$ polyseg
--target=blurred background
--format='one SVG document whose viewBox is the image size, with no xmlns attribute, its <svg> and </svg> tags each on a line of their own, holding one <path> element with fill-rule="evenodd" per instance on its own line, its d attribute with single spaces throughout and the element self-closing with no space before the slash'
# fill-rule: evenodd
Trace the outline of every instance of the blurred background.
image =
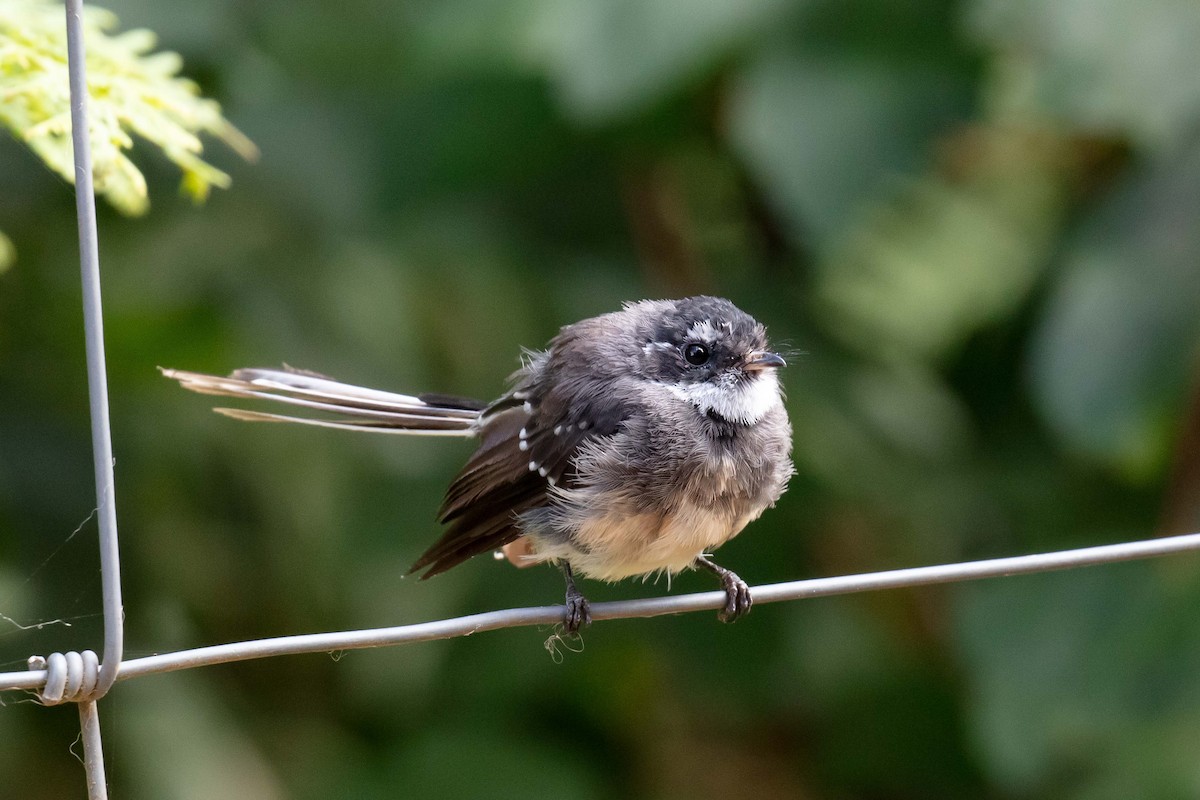
<svg viewBox="0 0 1200 800">
<path fill-rule="evenodd" d="M 149 27 L 263 153 L 253 166 L 212 142 L 208 154 L 235 182 L 199 208 L 177 195 L 178 173 L 152 148 L 134 154 L 150 181 L 151 213 L 136 220 L 99 208 L 129 657 L 262 636 L 400 624 L 561 599 L 560 576 L 480 558 L 425 584 L 403 574 L 435 536 L 438 499 L 472 444 L 237 424 L 158 375 L 156 365 L 216 372 L 286 363 L 385 389 L 496 396 L 524 347 L 539 347 L 562 325 L 644 297 L 723 294 L 767 324 L 775 340 L 800 353 L 785 371 L 798 474 L 780 504 L 720 553 L 751 584 L 1082 546 L 1200 529 L 1200 48 L 1200 5 L 1186 0 L 840 0 L 610 0 L 375 0 L 164 3 L 108 0 L 126 28 Z M 124 682 L 101 704 L 112 791 L 117 798 L 541 797 L 572 798 L 1179 798 L 1200 796 L 1200 561 L 1180 558 L 991 582 L 763 606 L 733 627 L 706 614 L 596 624 L 559 664 L 542 647 L 549 630 L 517 629 L 415 646 L 229 665 Z M 0 670 L 21 670 L 28 654 L 100 645 L 99 578 L 72 191 L 14 139 L 0 139 L 0 223 L 18 257 L 0 277 L 0 613 L 21 624 L 68 619 L 31 631 L 0 618 Z M 11 692 L 0 699 L 0 782 L 27 799 L 84 796 L 73 711 L 39 709 Z M 665 584 L 586 585 L 594 601 L 662 594 Z M 671 592 L 712 589 L 708 575 L 683 575 Z"/>
</svg>

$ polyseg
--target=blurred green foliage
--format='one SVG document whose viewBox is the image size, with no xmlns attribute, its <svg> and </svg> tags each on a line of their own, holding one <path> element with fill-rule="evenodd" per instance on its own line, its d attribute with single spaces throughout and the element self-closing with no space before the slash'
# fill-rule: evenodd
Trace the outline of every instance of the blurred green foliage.
<svg viewBox="0 0 1200 800">
<path fill-rule="evenodd" d="M 82 15 L 90 102 L 88 107 L 95 190 L 124 214 L 143 214 L 149 206 L 145 177 L 125 153 L 134 146 L 134 135 L 156 147 L 183 172 L 181 188 L 199 202 L 207 196 L 212 186 L 228 187 L 230 176 L 199 158 L 203 148 L 199 135 L 205 133 L 220 138 L 246 158 L 253 159 L 258 154 L 253 144 L 223 117 L 216 102 L 198 97 L 198 86 L 177 76 L 181 65 L 178 55 L 170 52 L 151 53 L 156 41 L 153 33 L 142 28 L 113 36 L 117 18 L 107 10 L 85 5 Z M 62 4 L 44 0 L 0 0 L 0 122 L 66 180 L 74 181 L 66 36 Z M 0 269 L 12 261 L 11 246 L 0 247 Z"/>
<path fill-rule="evenodd" d="M 236 184 L 200 209 L 170 198 L 171 169 L 141 145 L 133 155 L 162 203 L 140 221 L 102 210 L 100 228 L 130 656 L 266 635 L 396 624 L 559 599 L 558 576 L 478 559 L 427 584 L 401 576 L 434 535 L 437 498 L 471 445 L 235 424 L 157 376 L 155 365 L 215 371 L 285 362 L 384 388 L 495 395 L 523 346 L 539 347 L 560 325 L 643 296 L 728 295 L 798 354 L 785 373 L 799 473 L 780 505 L 722 551 L 722 561 L 757 583 L 1124 540 L 1200 528 L 1200 412 L 1196 376 L 1200 321 L 1200 83 L 1200 6 L 1181 0 L 967 0 L 707 2 L 703 0 L 442 0 L 167 4 L 130 0 L 108 4 L 127 25 L 150 28 L 263 151 L 257 166 L 214 152 Z M 1200 724 L 1200 574 L 1192 557 L 1162 562 L 764 607 L 731 628 L 706 615 L 594 625 L 581 652 L 556 665 L 540 646 L 548 632 L 521 629 L 405 648 L 263 661 L 125 682 L 101 703 L 114 793 L 127 798 L 221 797 L 906 798 L 1182 798 L 1200 795 L 1194 747 Z M 0 222 L 21 257 L 0 279 L 0 613 L 22 623 L 68 619 L 29 631 L 0 620 L 0 669 L 21 669 L 27 655 L 100 643 L 94 522 L 68 539 L 93 506 L 72 195 L 18 142 L 0 141 Z M 77 717 L 5 699 L 0 718 L 0 783 L 30 798 L 83 796 L 83 774 L 69 755 Z M 635 584 L 587 587 L 596 601 L 668 590 Z M 683 575 L 671 591 L 710 588 L 704 575 Z"/>
</svg>

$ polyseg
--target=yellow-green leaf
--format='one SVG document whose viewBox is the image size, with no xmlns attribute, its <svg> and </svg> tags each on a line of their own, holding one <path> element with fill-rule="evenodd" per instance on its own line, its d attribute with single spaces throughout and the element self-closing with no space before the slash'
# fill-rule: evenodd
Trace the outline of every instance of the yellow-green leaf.
<svg viewBox="0 0 1200 800">
<path fill-rule="evenodd" d="M 156 37 L 148 30 L 135 30 L 113 35 L 117 17 L 104 10 L 85 6 L 83 21 L 86 41 L 90 128 L 96 192 L 121 212 L 132 215 L 144 213 L 149 203 L 145 178 L 127 155 L 137 137 L 157 147 L 182 171 L 181 191 L 201 202 L 213 186 L 227 187 L 230 177 L 203 160 L 201 134 L 215 136 L 249 161 L 258 155 L 253 143 L 224 118 L 217 102 L 201 97 L 197 85 L 177 76 L 183 61 L 172 52 L 152 53 Z M 62 5 L 44 0 L 0 0 L 0 122 L 31 148 L 53 171 L 74 182 L 65 29 Z M 0 267 L 5 253 L 0 247 Z"/>
</svg>

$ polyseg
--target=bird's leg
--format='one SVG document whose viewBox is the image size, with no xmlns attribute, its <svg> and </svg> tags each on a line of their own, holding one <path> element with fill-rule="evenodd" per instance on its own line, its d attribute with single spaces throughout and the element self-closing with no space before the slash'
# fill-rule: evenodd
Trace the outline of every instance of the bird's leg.
<svg viewBox="0 0 1200 800">
<path fill-rule="evenodd" d="M 749 612 L 752 605 L 752 599 L 749 586 L 733 571 L 718 565 L 703 554 L 696 558 L 695 565 L 711 572 L 719 578 L 726 595 L 726 603 L 723 609 L 719 612 L 718 617 L 722 622 L 734 622 Z"/>
<path fill-rule="evenodd" d="M 561 567 L 566 583 L 566 609 L 563 622 L 566 633 L 570 635 L 578 633 L 579 629 L 591 624 L 589 602 L 578 589 L 575 583 L 573 572 L 568 562 L 562 560 Z"/>
</svg>

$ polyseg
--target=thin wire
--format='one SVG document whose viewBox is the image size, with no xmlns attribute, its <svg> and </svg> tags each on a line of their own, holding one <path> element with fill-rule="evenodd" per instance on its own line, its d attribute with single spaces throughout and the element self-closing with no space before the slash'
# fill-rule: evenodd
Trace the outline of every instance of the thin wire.
<svg viewBox="0 0 1200 800">
<path fill-rule="evenodd" d="M 104 648 L 99 680 L 91 699 L 102 697 L 115 682 L 123 653 L 123 612 L 121 594 L 113 464 L 104 345 L 97 232 L 88 119 L 84 44 L 81 20 L 83 0 L 66 0 L 66 24 L 73 146 L 74 150 L 77 217 L 79 239 L 86 351 L 98 521 L 104 619 Z"/>
<path fill-rule="evenodd" d="M 85 773 L 89 800 L 107 800 L 107 785 L 103 760 L 101 734 L 98 714 L 95 701 L 89 700 L 78 703 L 81 726 L 81 737 L 83 742 Z"/>
<path fill-rule="evenodd" d="M 464 636 L 484 631 L 523 626 L 552 625 L 562 621 L 564 606 L 545 606 L 501 610 L 442 620 L 387 628 L 287 636 L 223 644 L 128 660 L 120 665 L 118 680 L 211 665 L 291 654 L 330 652 L 406 644 Z M 1200 550 L 1200 532 L 1178 536 L 1029 555 L 780 583 L 751 588 L 755 604 L 1028 574 L 1115 563 Z M 725 602 L 724 592 L 716 591 L 684 595 L 591 604 L 593 620 L 640 618 L 722 608 Z M 0 689 L 37 689 L 45 680 L 45 671 L 0 673 Z"/>
</svg>

